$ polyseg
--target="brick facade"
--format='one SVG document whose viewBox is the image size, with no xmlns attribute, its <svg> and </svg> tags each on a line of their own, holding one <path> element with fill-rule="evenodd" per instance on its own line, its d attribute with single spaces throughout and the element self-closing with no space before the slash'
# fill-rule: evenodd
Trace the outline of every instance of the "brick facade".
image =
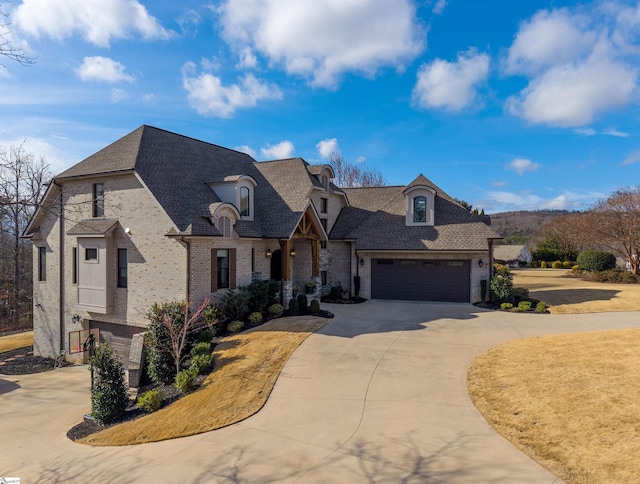
<svg viewBox="0 0 640 484">
<path fill-rule="evenodd" d="M 37 272 L 34 279 L 34 307 L 35 353 L 44 356 L 58 355 L 60 348 L 60 319 L 62 315 L 64 349 L 69 350 L 68 332 L 88 329 L 90 320 L 142 327 L 148 325 L 144 313 L 155 302 L 183 299 L 186 294 L 186 247 L 178 240 L 164 236 L 172 228 L 172 223 L 155 200 L 134 175 L 66 182 L 62 187 L 64 214 L 62 220 L 58 216 L 60 197 L 52 198 L 53 205 L 43 212 L 39 233 L 47 235 L 44 241 L 34 236 L 34 267 L 37 268 L 38 246 L 47 246 L 46 281 L 38 281 Z M 78 311 L 77 285 L 73 283 L 73 248 L 77 246 L 77 237 L 67 235 L 67 231 L 79 222 L 92 218 L 92 185 L 97 182 L 104 183 L 105 195 L 105 218 L 117 219 L 119 223 L 111 235 L 115 261 L 118 247 L 127 249 L 128 269 L 128 288 L 116 288 L 117 268 L 113 265 L 110 276 L 113 280 L 114 294 L 114 309 L 109 315 Z M 63 292 L 60 291 L 60 267 L 63 271 Z M 64 299 L 64 311 L 60 312 L 60 299 Z M 129 227 L 129 234 L 124 232 Z"/>
</svg>

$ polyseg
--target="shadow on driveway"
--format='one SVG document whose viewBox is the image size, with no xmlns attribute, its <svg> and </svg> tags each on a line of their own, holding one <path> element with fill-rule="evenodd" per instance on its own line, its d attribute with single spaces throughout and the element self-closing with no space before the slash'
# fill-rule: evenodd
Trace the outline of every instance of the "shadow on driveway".
<svg viewBox="0 0 640 484">
<path fill-rule="evenodd" d="M 0 378 L 0 395 L 5 394 L 18 389 L 21 387 L 17 384 L 13 382 Z"/>
</svg>

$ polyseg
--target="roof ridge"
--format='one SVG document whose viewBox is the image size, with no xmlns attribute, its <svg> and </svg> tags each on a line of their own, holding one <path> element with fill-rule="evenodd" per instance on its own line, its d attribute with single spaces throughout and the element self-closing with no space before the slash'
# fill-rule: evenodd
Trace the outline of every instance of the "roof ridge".
<svg viewBox="0 0 640 484">
<path fill-rule="evenodd" d="M 242 154 L 247 156 L 255 160 L 252 156 L 244 152 L 230 148 L 207 141 L 206 141 L 189 136 L 162 128 L 145 124 L 143 124 L 137 129 L 144 128 L 148 128 L 165 133 L 201 143 L 219 148 L 229 151 Z"/>
</svg>

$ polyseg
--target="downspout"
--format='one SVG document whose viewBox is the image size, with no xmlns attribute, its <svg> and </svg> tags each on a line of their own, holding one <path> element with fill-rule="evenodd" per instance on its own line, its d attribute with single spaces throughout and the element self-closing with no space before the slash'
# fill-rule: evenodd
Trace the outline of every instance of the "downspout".
<svg viewBox="0 0 640 484">
<path fill-rule="evenodd" d="M 63 187 L 54 180 L 54 185 L 58 186 L 60 190 L 59 201 L 60 208 L 59 215 L 60 218 L 59 223 L 59 327 L 60 349 L 60 353 L 65 348 L 64 327 L 64 317 L 65 311 L 64 306 L 65 302 L 64 269 L 64 218 Z"/>
<path fill-rule="evenodd" d="M 186 247 L 187 256 L 186 259 L 186 299 L 189 300 L 190 296 L 190 266 L 191 266 L 190 262 L 191 256 L 190 257 L 191 249 L 191 243 L 181 236 L 181 241 Z"/>
<path fill-rule="evenodd" d="M 494 240 L 496 239 L 488 239 L 489 249 L 489 274 L 488 283 L 489 301 L 492 301 L 492 297 L 490 288 L 491 286 L 491 282 L 493 275 L 493 250 Z"/>
</svg>

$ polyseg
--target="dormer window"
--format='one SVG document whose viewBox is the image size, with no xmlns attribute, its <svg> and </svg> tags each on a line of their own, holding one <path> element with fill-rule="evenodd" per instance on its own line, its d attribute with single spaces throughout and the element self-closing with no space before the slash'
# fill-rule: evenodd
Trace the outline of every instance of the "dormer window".
<svg viewBox="0 0 640 484">
<path fill-rule="evenodd" d="M 411 187 L 404 192 L 406 199 L 406 215 L 405 224 L 408 226 L 434 226 L 434 220 L 435 196 L 435 190 L 428 186 L 417 185 Z"/>
<path fill-rule="evenodd" d="M 422 196 L 417 196 L 413 198 L 413 223 L 426 223 L 426 197 Z"/>
<path fill-rule="evenodd" d="M 238 215 L 242 220 L 249 221 L 253 221 L 255 214 L 255 202 L 254 197 L 257 184 L 255 180 L 249 175 L 230 175 L 221 179 L 207 183 L 216 194 L 221 202 L 233 205 Z"/>
<path fill-rule="evenodd" d="M 230 217 L 222 216 L 217 219 L 216 227 L 219 231 L 223 237 L 227 238 L 231 237 L 231 224 Z"/>
<path fill-rule="evenodd" d="M 243 217 L 250 217 L 250 191 L 248 187 L 242 186 L 240 189 L 240 215 Z"/>
</svg>

